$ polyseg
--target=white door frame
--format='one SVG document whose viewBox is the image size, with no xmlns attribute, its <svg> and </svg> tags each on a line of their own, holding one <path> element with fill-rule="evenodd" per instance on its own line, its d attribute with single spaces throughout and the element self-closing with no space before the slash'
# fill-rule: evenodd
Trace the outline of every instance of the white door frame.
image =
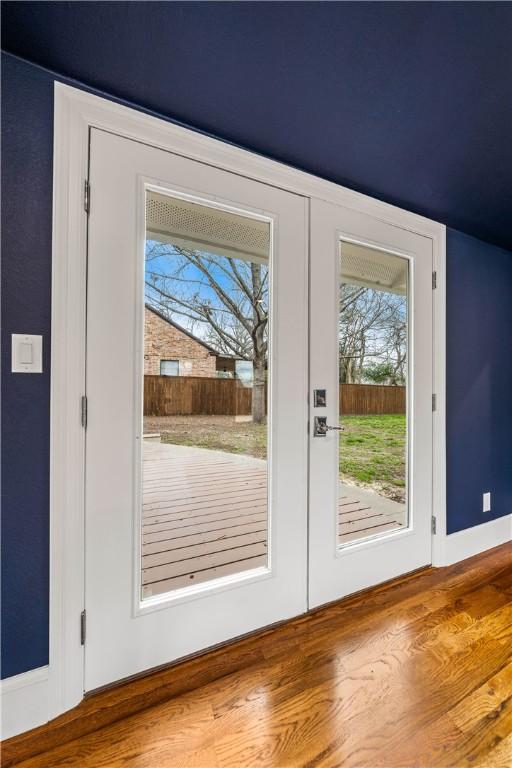
<svg viewBox="0 0 512 768">
<path fill-rule="evenodd" d="M 438 288 L 434 293 L 434 375 L 433 390 L 437 395 L 437 410 L 434 420 L 434 507 L 437 520 L 437 532 L 433 539 L 433 565 L 443 565 L 446 527 L 445 502 L 445 226 L 260 156 L 108 100 L 55 82 L 52 322 L 50 507 L 50 657 L 48 673 L 47 711 L 40 714 L 40 722 L 51 719 L 77 705 L 83 698 L 83 648 L 80 642 L 80 616 L 84 603 L 84 461 L 85 432 L 81 425 L 80 401 L 84 391 L 85 367 L 85 304 L 87 227 L 84 205 L 84 184 L 88 174 L 89 128 L 93 126 L 164 149 L 307 197 L 322 199 L 370 214 L 382 220 L 432 239 Z"/>
</svg>

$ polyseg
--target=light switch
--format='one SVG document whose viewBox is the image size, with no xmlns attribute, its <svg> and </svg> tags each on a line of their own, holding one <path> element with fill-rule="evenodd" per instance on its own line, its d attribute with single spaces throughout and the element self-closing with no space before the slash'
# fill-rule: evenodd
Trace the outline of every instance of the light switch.
<svg viewBox="0 0 512 768">
<path fill-rule="evenodd" d="M 12 372 L 21 373 L 42 373 L 42 335 L 12 334 L 12 364 L 11 368 Z"/>
<path fill-rule="evenodd" d="M 32 363 L 33 358 L 32 351 L 32 343 L 22 342 L 19 346 L 19 362 L 24 364 L 28 364 Z"/>
</svg>

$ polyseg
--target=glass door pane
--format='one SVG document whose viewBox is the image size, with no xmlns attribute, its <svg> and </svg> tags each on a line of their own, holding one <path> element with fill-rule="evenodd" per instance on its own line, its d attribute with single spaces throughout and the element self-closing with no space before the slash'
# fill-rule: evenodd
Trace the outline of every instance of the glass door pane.
<svg viewBox="0 0 512 768">
<path fill-rule="evenodd" d="M 408 460 L 407 419 L 409 354 L 408 347 L 409 262 L 406 258 L 362 245 L 340 241 L 339 254 L 338 370 L 340 423 L 343 430 L 339 434 L 338 545 L 345 546 L 397 530 L 402 530 L 408 526 Z"/>
<path fill-rule="evenodd" d="M 146 205 L 143 440 L 143 502 L 141 564 L 142 599 L 262 567 L 268 564 L 268 449 L 267 396 L 269 377 L 269 315 L 271 222 L 165 194 L 156 190 L 147 190 Z"/>
</svg>

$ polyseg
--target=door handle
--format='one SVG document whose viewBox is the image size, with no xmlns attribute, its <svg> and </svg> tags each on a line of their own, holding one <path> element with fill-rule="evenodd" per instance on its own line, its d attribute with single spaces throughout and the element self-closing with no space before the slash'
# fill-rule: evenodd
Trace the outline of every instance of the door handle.
<svg viewBox="0 0 512 768">
<path fill-rule="evenodd" d="M 321 437 L 326 436 L 328 431 L 344 431 L 344 427 L 340 425 L 336 426 L 332 426 L 327 424 L 327 418 L 322 416 L 314 416 L 314 437 Z"/>
</svg>

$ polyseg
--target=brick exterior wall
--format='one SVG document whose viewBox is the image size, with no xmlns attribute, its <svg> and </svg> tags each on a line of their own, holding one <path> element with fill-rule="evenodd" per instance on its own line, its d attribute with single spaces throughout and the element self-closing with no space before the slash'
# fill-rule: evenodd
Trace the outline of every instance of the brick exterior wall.
<svg viewBox="0 0 512 768">
<path fill-rule="evenodd" d="M 179 376 L 216 377 L 216 356 L 200 343 L 181 331 L 177 328 L 146 307 L 145 312 L 144 337 L 144 375 L 160 375 L 160 360 L 179 360 Z"/>
</svg>

